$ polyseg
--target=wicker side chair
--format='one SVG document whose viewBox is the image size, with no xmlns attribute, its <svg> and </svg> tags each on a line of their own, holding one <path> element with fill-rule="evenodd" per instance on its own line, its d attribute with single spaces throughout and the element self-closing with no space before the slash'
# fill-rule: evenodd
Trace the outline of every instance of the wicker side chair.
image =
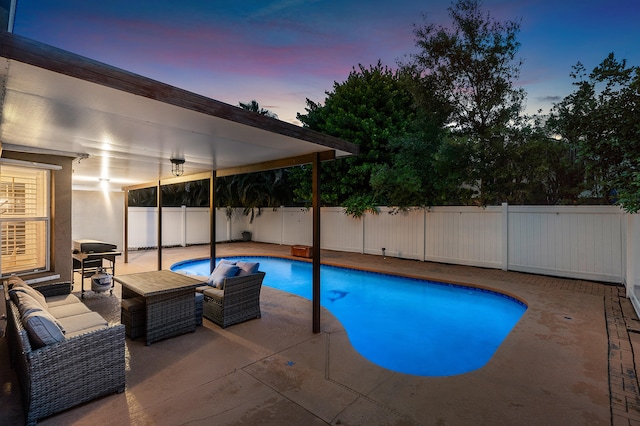
<svg viewBox="0 0 640 426">
<path fill-rule="evenodd" d="M 254 274 L 243 276 L 238 276 L 225 279 L 223 289 L 212 288 L 204 290 L 203 316 L 215 323 L 224 328 L 234 324 L 261 317 L 260 302 L 260 292 L 265 273 L 260 271 Z"/>
</svg>

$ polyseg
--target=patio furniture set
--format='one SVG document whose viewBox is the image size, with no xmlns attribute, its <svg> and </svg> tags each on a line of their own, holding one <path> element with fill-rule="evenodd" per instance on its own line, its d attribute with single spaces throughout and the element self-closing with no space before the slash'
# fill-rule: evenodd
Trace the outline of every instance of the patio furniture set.
<svg viewBox="0 0 640 426">
<path fill-rule="evenodd" d="M 16 276 L 4 281 L 5 296 L 7 311 L 7 332 L 11 366 L 15 369 L 19 379 L 27 424 L 32 426 L 39 419 L 107 394 L 125 391 L 125 334 L 131 338 L 144 337 L 147 344 L 195 330 L 202 322 L 202 316 L 223 327 L 260 317 L 260 290 L 265 273 L 258 270 L 259 264 L 239 262 L 228 267 L 226 262 L 224 267 L 216 268 L 207 281 L 170 271 L 158 271 L 124 275 L 113 278 L 122 285 L 121 324 L 109 325 L 103 317 L 92 311 L 77 297 L 71 293 L 73 287 L 71 282 L 27 284 Z"/>
<path fill-rule="evenodd" d="M 147 345 L 159 340 L 194 331 L 197 325 L 201 325 L 203 316 L 223 328 L 261 316 L 260 305 L 260 292 L 265 273 L 258 270 L 260 263 L 246 262 L 233 262 L 222 260 L 206 281 L 193 277 L 167 270 L 138 273 L 118 276 L 113 279 L 122 285 L 121 322 L 126 327 L 126 335 L 132 339 L 144 336 Z"/>
</svg>

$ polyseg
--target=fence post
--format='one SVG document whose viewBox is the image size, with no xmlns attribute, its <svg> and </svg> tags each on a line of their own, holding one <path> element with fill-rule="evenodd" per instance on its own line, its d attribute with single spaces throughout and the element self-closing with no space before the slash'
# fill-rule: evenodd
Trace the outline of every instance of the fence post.
<svg viewBox="0 0 640 426">
<path fill-rule="evenodd" d="M 366 238 L 365 231 L 366 233 L 365 221 L 367 213 L 366 212 L 362 214 L 361 219 L 362 238 L 361 243 L 361 253 L 365 255 L 365 253 L 366 241 L 365 243 Z"/>
<path fill-rule="evenodd" d="M 509 268 L 509 260 L 508 256 L 509 252 L 508 241 L 509 241 L 508 228 L 508 203 L 504 202 L 502 204 L 501 218 L 502 224 L 501 228 L 502 230 L 501 251 L 502 250 L 501 256 L 502 258 L 502 270 L 507 271 Z"/>
<path fill-rule="evenodd" d="M 634 265 L 636 260 L 635 247 L 635 235 L 634 231 L 635 215 L 627 213 L 625 215 L 627 219 L 626 224 L 626 254 L 625 258 L 626 262 L 625 269 L 625 283 L 626 297 L 630 298 L 635 282 L 635 270 Z"/>
<path fill-rule="evenodd" d="M 422 259 L 420 259 L 424 262 L 426 261 L 426 257 L 427 235 L 427 213 L 428 209 L 426 208 L 422 208 L 423 214 L 423 236 L 422 255 Z"/>
</svg>

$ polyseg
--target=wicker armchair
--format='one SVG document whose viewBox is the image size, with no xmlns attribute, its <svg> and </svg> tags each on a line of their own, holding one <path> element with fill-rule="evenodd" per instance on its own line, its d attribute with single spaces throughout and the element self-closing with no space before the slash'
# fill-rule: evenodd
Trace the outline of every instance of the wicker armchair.
<svg viewBox="0 0 640 426">
<path fill-rule="evenodd" d="M 36 349 L 32 347 L 27 332 L 22 323 L 20 313 L 16 304 L 6 296 L 7 312 L 7 334 L 12 365 L 16 371 L 20 384 L 27 425 L 35 425 L 39 419 L 110 393 L 122 393 L 125 389 L 125 330 L 123 325 L 116 325 L 71 337 L 62 342 L 52 344 Z M 70 282 L 42 285 L 33 285 L 46 297 L 69 294 L 71 290 Z"/>
<path fill-rule="evenodd" d="M 212 288 L 204 290 L 203 316 L 224 328 L 234 324 L 261 317 L 260 304 L 260 292 L 265 273 L 260 271 L 254 274 L 243 276 L 238 276 L 225 279 L 223 289 Z"/>
</svg>

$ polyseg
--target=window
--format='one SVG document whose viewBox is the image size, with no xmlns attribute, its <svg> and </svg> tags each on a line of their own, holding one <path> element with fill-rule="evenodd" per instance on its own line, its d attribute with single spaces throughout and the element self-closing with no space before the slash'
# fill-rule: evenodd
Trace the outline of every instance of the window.
<svg viewBox="0 0 640 426">
<path fill-rule="evenodd" d="M 0 168 L 0 236 L 1 245 L 0 266 L 0 272 L 2 276 L 46 270 L 49 268 L 49 259 L 50 199 L 49 194 L 50 170 L 1 163 Z"/>
</svg>

